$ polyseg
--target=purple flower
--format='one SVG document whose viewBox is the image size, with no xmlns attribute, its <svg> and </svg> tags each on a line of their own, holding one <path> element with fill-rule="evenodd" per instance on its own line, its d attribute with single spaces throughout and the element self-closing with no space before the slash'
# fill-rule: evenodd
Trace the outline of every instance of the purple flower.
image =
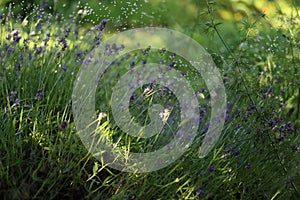
<svg viewBox="0 0 300 200">
<path fill-rule="evenodd" d="M 250 163 L 249 162 L 246 166 L 247 169 L 251 169 L 252 168 L 252 164 Z"/>
<path fill-rule="evenodd" d="M 176 53 L 174 51 L 170 56 L 170 57 L 168 58 L 173 59 L 176 57 Z"/>
<path fill-rule="evenodd" d="M 70 124 L 66 121 L 61 121 L 60 125 L 62 130 L 65 131 L 65 130 L 69 125 Z"/>
<path fill-rule="evenodd" d="M 206 169 L 210 172 L 216 172 L 216 171 L 215 167 L 211 166 L 210 166 Z"/>
<path fill-rule="evenodd" d="M 135 66 L 135 62 L 133 60 L 130 64 L 131 67 L 134 67 Z"/>
<path fill-rule="evenodd" d="M 137 99 L 137 95 L 136 94 L 132 94 L 130 98 L 130 102 L 132 103 L 133 102 Z"/>
<path fill-rule="evenodd" d="M 38 32 L 40 31 L 42 27 L 40 23 L 38 23 L 35 28 L 35 31 Z"/>
<path fill-rule="evenodd" d="M 17 43 L 20 41 L 21 37 L 22 36 L 19 36 L 20 31 L 19 30 L 15 30 L 11 32 L 11 34 L 13 37 L 13 41 Z"/>
<path fill-rule="evenodd" d="M 36 50 L 36 54 L 38 54 L 42 53 L 43 49 L 42 47 L 37 47 Z"/>
<path fill-rule="evenodd" d="M 101 23 L 96 26 L 96 30 L 98 30 L 103 31 L 106 27 L 107 19 L 103 19 Z"/>
<path fill-rule="evenodd" d="M 77 58 L 81 57 L 83 54 L 84 53 L 80 50 L 81 51 L 77 52 L 76 56 L 77 54 Z"/>
<path fill-rule="evenodd" d="M 19 106 L 19 100 L 20 99 L 16 98 L 13 104 L 13 106 Z"/>
<path fill-rule="evenodd" d="M 166 52 L 166 48 L 162 48 L 160 52 L 162 54 Z"/>
<path fill-rule="evenodd" d="M 35 96 L 36 99 L 41 99 L 45 97 L 45 92 L 44 92 L 40 89 L 39 88 Z"/>
<path fill-rule="evenodd" d="M 172 62 L 168 65 L 172 68 L 176 66 L 176 62 Z"/>
<path fill-rule="evenodd" d="M 199 91 L 201 93 L 208 91 L 205 89 L 207 88 L 200 88 Z"/>
<path fill-rule="evenodd" d="M 67 67 L 68 66 L 64 65 L 60 68 L 64 71 L 67 71 Z"/>
<path fill-rule="evenodd" d="M 22 67 L 22 62 L 20 60 L 16 65 L 16 70 L 20 71 L 21 65 Z"/>
<path fill-rule="evenodd" d="M 11 101 L 15 101 L 15 100 L 17 97 L 17 92 L 16 91 L 12 91 L 11 90 L 10 95 L 9 97 Z"/>
<path fill-rule="evenodd" d="M 30 109 L 32 107 L 28 104 L 26 104 L 22 107 L 24 107 L 24 109 Z"/>
<path fill-rule="evenodd" d="M 148 46 L 146 49 L 141 51 L 143 55 L 148 55 L 149 52 L 151 48 L 151 46 Z"/>
<path fill-rule="evenodd" d="M 65 51 L 67 49 L 68 45 L 68 44 L 65 38 L 61 38 L 57 41 L 61 44 L 62 44 L 62 51 Z"/>
</svg>

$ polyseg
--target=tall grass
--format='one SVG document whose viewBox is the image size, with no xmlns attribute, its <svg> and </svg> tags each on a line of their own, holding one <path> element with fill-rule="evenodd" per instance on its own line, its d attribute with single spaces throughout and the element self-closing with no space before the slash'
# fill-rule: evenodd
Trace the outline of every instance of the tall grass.
<svg viewBox="0 0 300 200">
<path fill-rule="evenodd" d="M 144 62 L 164 63 L 173 67 L 182 72 L 192 85 L 200 100 L 202 122 L 198 131 L 199 135 L 185 154 L 175 162 L 165 168 L 151 173 L 139 174 L 120 172 L 108 167 L 94 158 L 82 144 L 74 125 L 71 97 L 74 81 L 85 57 L 100 44 L 105 36 L 105 26 L 110 26 L 111 21 L 88 27 L 82 25 L 80 15 L 74 14 L 68 19 L 47 13 L 47 4 L 38 6 L 25 18 L 20 18 L 7 7 L 0 16 L 0 96 L 1 102 L 0 141 L 0 196 L 4 199 L 109 199 L 294 199 L 298 199 L 300 195 L 299 152 L 300 105 L 299 82 L 299 15 L 297 7 L 293 8 L 293 15 L 280 14 L 274 19 L 262 13 L 246 16 L 242 19 L 230 22 L 223 21 L 216 16 L 221 3 L 209 1 L 204 7 L 198 6 L 198 19 L 201 26 L 181 27 L 183 31 L 205 44 L 222 74 L 228 98 L 226 122 L 220 139 L 212 152 L 206 158 L 199 158 L 198 153 L 208 121 L 210 110 L 208 101 L 209 93 L 201 77 L 190 69 L 186 61 L 170 52 L 152 49 L 146 51 L 137 51 L 115 61 L 105 73 L 98 86 L 96 96 L 96 107 L 99 113 L 105 111 L 99 127 L 115 142 L 121 147 L 133 151 L 147 152 L 160 148 L 172 139 L 172 128 L 178 126 L 179 114 L 178 102 L 172 93 L 159 85 L 145 85 L 131 97 L 130 111 L 135 120 L 141 124 L 149 124 L 148 113 L 149 104 L 159 103 L 171 109 L 164 131 L 166 137 L 155 136 L 149 139 L 134 138 L 129 136 L 117 127 L 110 110 L 109 101 L 112 90 L 119 77 L 133 67 Z M 203 29 L 208 33 L 203 40 Z"/>
</svg>

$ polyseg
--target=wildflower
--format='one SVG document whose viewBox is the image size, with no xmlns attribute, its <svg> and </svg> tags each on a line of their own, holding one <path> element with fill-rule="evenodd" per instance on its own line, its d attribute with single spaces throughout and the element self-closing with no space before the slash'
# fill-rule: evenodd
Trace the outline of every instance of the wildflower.
<svg viewBox="0 0 300 200">
<path fill-rule="evenodd" d="M 61 44 L 62 44 L 62 51 L 64 51 L 68 48 L 68 44 L 65 38 L 61 38 L 57 41 Z"/>
<path fill-rule="evenodd" d="M 19 99 L 17 97 L 14 101 L 13 106 L 19 106 Z"/>
<path fill-rule="evenodd" d="M 142 54 L 144 55 L 148 55 L 149 52 L 151 48 L 151 46 L 149 46 L 144 50 L 142 50 Z"/>
<path fill-rule="evenodd" d="M 160 52 L 162 54 L 164 54 L 166 52 L 166 48 L 162 48 Z"/>
<path fill-rule="evenodd" d="M 250 163 L 249 162 L 246 166 L 247 169 L 251 169 L 252 168 L 252 164 Z"/>
<path fill-rule="evenodd" d="M 25 109 L 30 109 L 32 107 L 28 104 L 26 104 L 22 107 Z"/>
<path fill-rule="evenodd" d="M 149 86 L 145 88 L 144 93 L 144 94 L 148 95 L 149 94 L 153 91 L 152 86 Z"/>
<path fill-rule="evenodd" d="M 103 30 L 105 29 L 107 21 L 107 19 L 103 19 L 101 23 L 96 26 L 96 30 L 104 31 Z"/>
<path fill-rule="evenodd" d="M 132 103 L 133 102 L 137 99 L 137 94 L 132 94 L 130 98 L 130 102 Z"/>
<path fill-rule="evenodd" d="M 20 41 L 21 37 L 22 36 L 19 36 L 20 31 L 18 30 L 14 30 L 9 34 L 12 35 L 13 39 L 13 41 L 17 43 L 18 42 Z"/>
<path fill-rule="evenodd" d="M 64 65 L 60 68 L 64 71 L 67 71 L 67 67 L 68 66 Z"/>
<path fill-rule="evenodd" d="M 208 91 L 205 89 L 207 88 L 200 88 L 199 91 L 201 93 Z"/>
<path fill-rule="evenodd" d="M 15 100 L 17 96 L 17 92 L 15 91 L 11 91 L 10 94 L 9 98 L 11 101 L 15 101 Z"/>
<path fill-rule="evenodd" d="M 105 44 L 105 49 L 108 50 L 110 49 L 110 44 L 108 43 Z"/>
<path fill-rule="evenodd" d="M 133 60 L 130 64 L 131 67 L 134 67 L 135 63 Z"/>
<path fill-rule="evenodd" d="M 176 63 L 174 62 L 172 62 L 168 65 L 172 68 L 176 66 Z"/>
<path fill-rule="evenodd" d="M 210 172 L 216 172 L 216 171 L 215 167 L 211 166 L 210 166 L 206 169 Z"/>
<path fill-rule="evenodd" d="M 169 58 L 172 59 L 176 57 L 176 53 L 173 52 L 170 56 Z"/>
<path fill-rule="evenodd" d="M 43 10 L 48 7 L 49 4 L 47 0 L 40 9 L 41 11 L 45 11 Z"/>
<path fill-rule="evenodd" d="M 42 47 L 38 47 L 37 49 L 36 47 L 36 54 L 40 54 L 43 50 L 43 48 Z"/>
<path fill-rule="evenodd" d="M 66 130 L 66 129 L 69 125 L 70 124 L 66 121 L 61 121 L 60 125 L 63 132 L 64 131 Z"/>
<path fill-rule="evenodd" d="M 118 49 L 116 43 L 113 43 L 111 47 L 111 49 L 115 51 L 115 53 Z"/>
<path fill-rule="evenodd" d="M 84 53 L 80 50 L 81 51 L 77 52 L 76 56 L 77 54 L 77 58 L 81 57 L 83 54 Z"/>
<path fill-rule="evenodd" d="M 40 31 L 42 27 L 40 23 L 38 23 L 35 28 L 35 31 L 38 32 Z"/>
<path fill-rule="evenodd" d="M 2 14 L 4 13 L 0 14 L 0 22 L 3 18 L 4 20 L 4 14 Z"/>
<path fill-rule="evenodd" d="M 168 107 L 164 109 L 164 110 L 159 112 L 159 115 L 163 122 L 164 123 L 166 123 L 170 115 L 172 107 L 169 105 L 168 106 Z"/>
<path fill-rule="evenodd" d="M 273 120 L 269 120 L 268 122 L 268 126 L 271 128 L 275 126 L 276 125 L 276 121 L 272 119 Z"/>
<path fill-rule="evenodd" d="M 40 89 L 39 88 L 35 96 L 36 99 L 41 99 L 45 97 L 45 92 L 44 92 Z"/>
<path fill-rule="evenodd" d="M 225 153 L 224 155 L 223 153 L 223 158 L 225 158 L 225 159 L 229 157 L 231 155 L 227 153 Z"/>
<path fill-rule="evenodd" d="M 16 70 L 20 71 L 21 65 L 22 67 L 22 62 L 20 60 L 16 65 Z"/>
</svg>

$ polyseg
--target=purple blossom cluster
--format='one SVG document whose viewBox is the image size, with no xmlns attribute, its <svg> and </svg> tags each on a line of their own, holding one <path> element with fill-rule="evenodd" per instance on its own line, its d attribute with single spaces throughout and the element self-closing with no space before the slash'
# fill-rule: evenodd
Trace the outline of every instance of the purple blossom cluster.
<svg viewBox="0 0 300 200">
<path fill-rule="evenodd" d="M 107 25 L 107 20 L 103 19 L 99 24 L 93 27 L 83 29 L 79 24 L 75 23 L 77 16 L 72 16 L 64 21 L 58 21 L 63 18 L 59 14 L 53 15 L 46 11 L 50 9 L 48 2 L 44 2 L 39 8 L 35 7 L 35 13 L 26 17 L 15 18 L 12 12 L 0 13 L 0 37 L 4 39 L 0 41 L 0 80 L 9 85 L 10 90 L 6 96 L 9 106 L 5 107 L 5 111 L 12 107 L 15 111 L 27 110 L 41 105 L 49 101 L 53 101 L 53 93 L 51 93 L 53 85 L 46 79 L 59 79 L 59 77 L 69 76 L 74 73 L 75 67 L 80 65 L 84 60 L 85 56 L 94 48 L 98 46 L 102 40 L 102 35 Z M 125 47 L 116 47 L 115 43 L 110 45 L 109 51 L 116 52 Z M 60 125 L 62 132 L 68 127 L 68 121 L 62 121 Z M 27 78 L 30 73 L 30 80 Z M 21 87 L 17 86 L 21 83 Z"/>
</svg>

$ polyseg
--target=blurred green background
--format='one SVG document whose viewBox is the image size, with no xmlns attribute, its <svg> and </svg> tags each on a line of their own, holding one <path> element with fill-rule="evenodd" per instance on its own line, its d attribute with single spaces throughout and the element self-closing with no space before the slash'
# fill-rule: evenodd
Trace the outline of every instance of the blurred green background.
<svg viewBox="0 0 300 200">
<path fill-rule="evenodd" d="M 171 0 L 104 0 L 100 1 L 90 0 L 73 1 L 59 0 L 51 0 L 47 1 L 42 0 L 33 0 L 29 1 L 17 0 L 13 1 L 5 0 L 0 0 L 0 6 L 2 9 L 10 4 L 12 5 L 14 12 L 19 14 L 23 18 L 27 15 L 39 5 L 44 5 L 46 1 L 50 5 L 45 10 L 53 14 L 59 13 L 65 17 L 72 15 L 80 14 L 83 19 L 81 22 L 85 24 L 95 24 L 100 23 L 103 18 L 107 18 L 110 23 L 109 28 L 112 30 L 120 30 L 137 27 L 148 26 L 162 26 L 172 28 L 181 28 L 193 27 L 199 24 L 206 16 L 201 14 L 206 7 L 206 1 L 200 0 L 179 0 L 175 1 Z M 250 15 L 257 15 L 263 13 L 272 18 L 280 13 L 277 12 L 283 12 L 287 14 L 291 12 L 291 5 L 299 7 L 300 1 L 292 0 L 216 0 L 208 2 L 217 4 L 216 15 L 220 20 L 239 20 Z"/>
</svg>

